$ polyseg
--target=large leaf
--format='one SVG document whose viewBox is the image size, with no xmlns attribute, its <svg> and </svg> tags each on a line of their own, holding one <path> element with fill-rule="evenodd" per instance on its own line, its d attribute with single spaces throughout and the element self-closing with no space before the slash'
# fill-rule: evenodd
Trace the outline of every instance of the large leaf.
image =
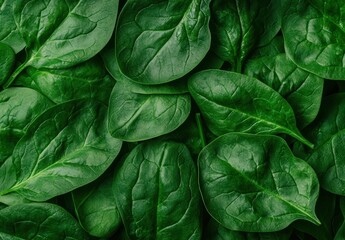
<svg viewBox="0 0 345 240">
<path fill-rule="evenodd" d="M 121 218 L 115 203 L 115 199 L 112 193 L 113 174 L 107 174 L 96 181 L 77 189 L 72 192 L 72 197 L 75 211 L 79 221 L 82 226 L 90 235 L 98 237 L 108 237 L 112 235 L 122 224 Z"/>
<path fill-rule="evenodd" d="M 63 69 L 38 69 L 31 67 L 27 68 L 27 74 L 23 74 L 18 78 L 18 82 L 26 86 L 31 87 L 42 93 L 56 103 L 60 103 L 75 99 L 86 98 L 95 98 L 107 104 L 110 94 L 115 82 L 107 72 L 102 63 L 101 58 L 95 57 L 90 60 L 69 68 Z"/>
<path fill-rule="evenodd" d="M 344 157 L 345 125 L 345 93 L 330 96 L 324 99 L 321 106 L 320 112 L 314 123 L 307 127 L 303 132 L 309 138 L 314 140 L 315 144 L 315 148 L 312 150 L 308 149 L 304 149 L 304 147 L 297 144 L 296 145 L 294 150 L 296 154 L 307 161 L 314 169 L 318 175 L 321 187 L 333 193 L 341 195 L 345 195 L 345 161 Z"/>
<path fill-rule="evenodd" d="M 22 50 L 25 46 L 25 42 L 24 41 L 20 35 L 16 24 L 14 19 L 13 10 L 13 6 L 17 4 L 18 1 L 6 0 L 0 0 L 0 21 L 1 25 L 0 30 L 0 42 L 4 43 L 8 45 L 12 48 L 15 53 L 17 53 Z"/>
<path fill-rule="evenodd" d="M 25 134 L 20 140 L 15 147 L 12 159 L 7 160 L 0 169 L 0 196 L 10 193 L 17 193 L 30 200 L 37 201 L 44 201 L 58 195 L 63 194 L 88 183 L 94 180 L 102 174 L 113 161 L 120 149 L 121 145 L 121 141 L 111 137 L 107 130 L 107 107 L 96 101 L 73 101 L 58 105 L 49 109 L 39 116 L 29 127 Z"/>
<path fill-rule="evenodd" d="M 270 42 L 280 29 L 281 21 L 281 1 L 267 0 L 261 1 L 235 0 L 215 0 L 211 2 L 212 18 L 211 24 L 212 22 L 213 49 L 219 57 L 225 61 L 229 61 L 232 66 L 232 70 L 241 72 L 242 64 L 246 57 L 255 46 L 263 46 Z"/>
<path fill-rule="evenodd" d="M 345 47 L 344 43 L 345 33 L 344 20 L 345 12 L 345 6 L 341 0 L 311 0 L 307 1 L 301 0 L 289 0 L 286 12 L 283 18 L 282 31 L 284 36 L 286 52 L 291 59 L 300 67 L 315 74 L 327 79 L 345 79 L 345 69 L 344 65 Z"/>
<path fill-rule="evenodd" d="M 188 84 L 190 92 L 200 109 L 210 130 L 218 136 L 230 132 L 271 133 L 285 133 L 290 135 L 301 141 L 309 146 L 313 146 L 300 133 L 296 126 L 295 116 L 291 107 L 276 91 L 254 78 L 244 75 L 236 73 L 219 70 L 207 70 L 195 74 L 190 78 Z"/>
<path fill-rule="evenodd" d="M 27 88 L 18 87 L 16 88 L 7 89 L 0 92 L 0 167 L 7 158 L 11 156 L 14 148 L 17 142 L 24 134 L 28 125 L 38 116 L 44 111 L 54 104 L 37 91 Z"/>
<path fill-rule="evenodd" d="M 45 203 L 31 203 L 29 204 L 21 204 L 5 208 L 0 211 L 0 239 L 16 240 L 21 239 L 25 239 L 40 240 L 44 239 L 57 240 L 65 239 L 74 240 L 86 240 L 88 237 L 74 218 L 62 208 L 56 205 Z"/>
<path fill-rule="evenodd" d="M 318 112 L 320 107 L 323 88 L 323 79 L 315 75 L 298 68 L 291 60 L 287 58 L 285 54 L 278 54 L 274 56 L 269 56 L 251 59 L 246 64 L 244 72 L 248 75 L 256 78 L 263 82 L 275 90 L 286 99 L 293 109 L 295 114 L 297 123 L 299 127 L 303 128 L 314 120 Z"/>
<path fill-rule="evenodd" d="M 200 197 L 197 184 L 197 178 L 195 166 L 188 150 L 184 145 L 172 142 L 163 142 L 146 142 L 138 146 L 129 154 L 116 174 L 113 187 L 117 205 L 128 235 L 132 239 L 158 240 L 173 239 L 200 239 L 201 235 L 201 213 Z"/>
<path fill-rule="evenodd" d="M 170 89 L 164 85 L 162 90 L 160 87 L 154 86 L 152 91 L 148 91 L 150 87 L 143 87 L 147 89 L 140 92 L 143 93 L 132 92 L 131 85 L 123 82 L 118 82 L 113 89 L 109 102 L 109 131 L 113 137 L 128 141 L 138 141 L 152 138 L 171 132 L 181 125 L 187 118 L 190 112 L 191 104 L 191 100 L 189 94 L 174 94 L 175 88 L 171 88 L 171 94 L 164 94 Z M 149 92 L 149 94 L 145 94 L 145 92 Z"/>
<path fill-rule="evenodd" d="M 209 9 L 209 4 L 210 0 L 178 0 L 174 1 L 144 0 L 128 0 L 125 5 L 120 14 L 116 33 L 116 54 L 120 68 L 125 75 L 137 82 L 144 84 L 157 84 L 172 81 L 181 77 L 193 69 L 205 56 L 209 48 L 211 39 L 208 24 L 210 16 Z"/>
<path fill-rule="evenodd" d="M 314 210 L 319 190 L 318 178 L 312 168 L 302 160 L 295 157 L 284 140 L 276 136 L 264 135 L 255 135 L 240 133 L 229 133 L 218 138 L 205 147 L 200 153 L 198 158 L 199 168 L 199 180 L 200 188 L 205 205 L 209 213 L 226 228 L 237 231 L 258 232 L 267 232 L 281 230 L 297 219 L 302 219 L 310 221 L 316 224 L 320 223 L 315 214 Z"/>
</svg>

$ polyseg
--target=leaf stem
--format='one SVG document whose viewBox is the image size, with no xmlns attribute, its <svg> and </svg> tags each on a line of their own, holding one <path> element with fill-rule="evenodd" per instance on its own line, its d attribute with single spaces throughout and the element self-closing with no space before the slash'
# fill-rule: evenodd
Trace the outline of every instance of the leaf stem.
<svg viewBox="0 0 345 240">
<path fill-rule="evenodd" d="M 8 80 L 7 80 L 3 86 L 3 89 L 5 89 L 9 87 L 14 81 L 19 74 L 28 66 L 27 63 L 28 62 L 25 62 L 19 66 L 11 75 Z"/>
<path fill-rule="evenodd" d="M 201 114 L 200 113 L 196 113 L 196 121 L 198 129 L 199 135 L 203 149 L 206 145 L 206 141 L 204 132 L 202 124 Z"/>
</svg>

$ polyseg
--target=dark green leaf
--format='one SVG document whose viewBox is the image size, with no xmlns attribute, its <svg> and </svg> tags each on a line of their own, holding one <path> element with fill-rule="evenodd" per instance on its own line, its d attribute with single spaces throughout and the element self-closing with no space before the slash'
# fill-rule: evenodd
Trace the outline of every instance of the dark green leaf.
<svg viewBox="0 0 345 240">
<path fill-rule="evenodd" d="M 87 185 L 72 192 L 72 197 L 75 210 L 77 216 L 81 225 L 90 235 L 98 237 L 108 237 L 112 235 L 122 224 L 120 216 L 116 206 L 115 199 L 113 195 L 112 183 L 113 181 L 113 175 L 108 175 L 101 178 L 97 181 Z"/>
<path fill-rule="evenodd" d="M 92 57 L 104 47 L 110 38 L 115 25 L 117 10 L 118 0 L 100 0 L 96 1 L 88 0 L 65 0 L 34 1 L 28 0 L 19 0 L 14 7 L 14 14 L 21 33 L 26 43 L 28 55 L 25 65 L 40 68 L 55 68 L 68 67 L 84 61 Z"/>
<path fill-rule="evenodd" d="M 114 192 L 117 204 L 126 229 L 127 233 L 131 239 L 159 240 L 172 239 L 200 239 L 201 235 L 201 213 L 200 197 L 197 185 L 197 178 L 195 166 L 188 150 L 183 144 L 168 142 L 145 142 L 134 149 L 125 160 L 116 175 L 114 183 Z"/>
<path fill-rule="evenodd" d="M 62 208 L 56 205 L 45 203 L 31 203 L 29 204 L 21 204 L 5 208 L 0 211 L 0 239 L 9 239 L 13 240 L 22 239 L 43 240 L 41 239 L 58 240 L 64 239 L 73 240 L 86 240 L 88 237 L 74 218 Z"/>
<path fill-rule="evenodd" d="M 115 86 L 110 97 L 109 108 L 109 131 L 113 137 L 128 141 L 139 141 L 152 138 L 171 132 L 181 125 L 187 118 L 189 114 L 191 106 L 190 96 L 187 94 L 160 94 L 160 90 L 158 86 L 155 86 L 153 92 L 158 92 L 159 94 L 144 94 L 132 92 L 130 86 L 132 86 L 122 82 L 118 82 Z M 169 88 L 164 87 L 163 92 L 167 91 Z M 171 89 L 174 93 L 174 88 Z"/>
<path fill-rule="evenodd" d="M 345 47 L 343 40 L 345 37 L 344 16 L 345 12 L 345 6 L 342 1 L 336 0 L 311 0 L 307 1 L 301 0 L 289 0 L 286 12 L 283 18 L 282 30 L 285 42 L 285 48 L 288 56 L 301 68 L 327 79 L 341 80 L 345 78 L 344 58 L 345 54 Z"/>
<path fill-rule="evenodd" d="M 0 42 L 0 84 L 1 86 L 3 82 L 6 81 L 10 74 L 14 66 L 15 60 L 15 54 L 11 47 L 8 45 Z"/>
<path fill-rule="evenodd" d="M 233 231 L 224 227 L 213 219 L 211 219 L 208 224 L 206 228 L 205 234 L 203 239 L 206 240 L 289 240 L 290 238 L 291 233 L 290 229 L 285 229 L 281 231 L 274 232 L 268 233 L 250 233 L 235 231 Z"/>
<path fill-rule="evenodd" d="M 263 46 L 270 42 L 280 29 L 281 21 L 281 5 L 280 1 L 266 0 L 258 2 L 259 1 L 235 0 L 216 0 L 211 2 L 212 18 L 212 27 L 211 29 L 214 42 L 214 50 L 221 59 L 230 62 L 233 71 L 241 72 L 241 66 L 250 51 L 256 46 Z"/>
<path fill-rule="evenodd" d="M 31 89 L 18 87 L 4 90 L 0 92 L 0 167 L 7 158 L 11 156 L 14 148 L 17 142 L 24 134 L 28 125 L 45 110 L 53 106 L 53 103 L 36 91 Z"/>
<path fill-rule="evenodd" d="M 121 141 L 111 137 L 107 130 L 107 107 L 96 101 L 71 101 L 51 108 L 38 117 L 29 127 L 25 134 L 18 143 L 14 149 L 13 158 L 6 161 L 0 169 L 0 196 L 11 192 L 18 193 L 22 196 L 30 200 L 37 201 L 45 201 L 55 196 L 63 194 L 88 183 L 94 180 L 102 174 L 113 161 L 120 149 L 121 145 Z"/>
<path fill-rule="evenodd" d="M 299 140 L 309 146 L 313 145 L 303 137 L 297 128 L 294 114 L 290 105 L 275 91 L 255 78 L 236 73 L 219 70 L 207 70 L 195 74 L 190 78 L 188 84 L 190 92 L 192 96 L 198 105 L 211 131 L 218 136 L 230 132 L 271 133 L 269 134 L 281 133 L 285 133 Z"/>
<path fill-rule="evenodd" d="M 255 58 L 247 62 L 244 72 L 248 75 L 256 78 L 263 82 L 275 90 L 286 99 L 293 109 L 296 117 L 297 125 L 301 128 L 303 128 L 314 120 L 318 112 L 320 107 L 323 88 L 323 80 L 315 75 L 298 68 L 291 60 L 287 58 L 285 54 L 279 54 L 274 56 L 272 55 L 259 58 Z"/>
<path fill-rule="evenodd" d="M 27 75 L 20 78 L 30 78 L 24 81 L 19 78 L 20 81 L 29 87 L 33 87 L 38 91 L 42 93 L 56 103 L 60 103 L 75 99 L 86 98 L 95 98 L 107 104 L 110 94 L 115 82 L 107 73 L 100 58 L 94 58 L 90 60 L 73 67 L 65 69 L 37 69 L 30 66 L 27 70 Z"/>
<path fill-rule="evenodd" d="M 315 142 L 315 147 L 313 150 L 304 148 L 297 143 L 294 150 L 296 155 L 304 159 L 312 166 L 318 175 L 321 187 L 333 193 L 341 195 L 345 195 L 345 160 L 344 156 L 345 126 L 345 93 L 330 96 L 324 99 L 321 106 L 320 112 L 314 123 L 309 126 L 304 130 L 304 134 Z"/>
<path fill-rule="evenodd" d="M 17 4 L 17 1 L 7 0 L 0 0 L 0 21 L 1 25 L 0 30 L 0 42 L 4 43 L 8 45 L 12 48 L 15 53 L 17 53 L 22 50 L 25 46 L 25 42 L 24 41 L 20 35 L 15 22 L 13 15 L 13 6 Z"/>
<path fill-rule="evenodd" d="M 209 213 L 226 228 L 237 231 L 258 232 L 267 232 L 276 231 L 286 228 L 289 224 L 298 219 L 307 220 L 315 224 L 320 224 L 314 210 L 319 190 L 318 178 L 312 168 L 302 160 L 295 157 L 284 140 L 276 136 L 264 135 L 255 135 L 240 133 L 229 133 L 218 138 L 207 146 L 200 152 L 198 160 L 199 166 L 199 180 L 200 188 L 205 205 Z"/>
<path fill-rule="evenodd" d="M 210 15 L 209 10 L 209 4 L 210 0 L 182 0 L 170 1 L 148 0 L 128 0 L 121 12 L 116 33 L 116 54 L 120 68 L 124 74 L 138 83 L 147 84 L 157 84 L 169 82 L 177 79 L 185 75 L 201 62 L 209 49 L 211 39 L 208 24 Z"/>
</svg>

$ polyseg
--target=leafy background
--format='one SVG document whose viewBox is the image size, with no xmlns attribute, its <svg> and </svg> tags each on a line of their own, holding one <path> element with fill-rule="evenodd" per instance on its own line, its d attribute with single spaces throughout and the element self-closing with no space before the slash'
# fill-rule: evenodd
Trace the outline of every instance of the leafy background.
<svg viewBox="0 0 345 240">
<path fill-rule="evenodd" d="M 0 239 L 7 239 L 222 239 L 295 239 L 340 240 L 345 238 L 345 171 L 344 136 L 345 122 L 345 48 L 343 42 L 345 36 L 344 1 L 296 0 L 231 1 L 221 0 L 183 0 L 169 1 L 147 0 L 46 0 L 0 0 L 0 172 Z"/>
</svg>

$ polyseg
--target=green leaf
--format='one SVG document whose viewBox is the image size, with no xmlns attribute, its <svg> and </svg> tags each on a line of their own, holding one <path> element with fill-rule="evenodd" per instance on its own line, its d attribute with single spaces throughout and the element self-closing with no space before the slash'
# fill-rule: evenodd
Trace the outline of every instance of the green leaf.
<svg viewBox="0 0 345 240">
<path fill-rule="evenodd" d="M 315 144 L 315 148 L 312 150 L 304 148 L 298 144 L 296 144 L 294 151 L 296 155 L 304 159 L 313 167 L 319 178 L 321 187 L 330 192 L 340 195 L 345 195 L 345 159 L 343 158 L 344 152 L 343 144 L 345 140 L 345 93 L 340 93 L 324 98 L 322 103 L 319 114 L 315 121 L 303 131 L 307 137 L 314 140 Z"/>
<path fill-rule="evenodd" d="M 281 231 L 266 233 L 253 233 L 245 232 L 233 231 L 224 227 L 213 219 L 211 219 L 207 225 L 204 237 L 203 239 L 208 240 L 289 240 L 291 235 L 291 230 L 289 229 L 285 229 Z"/>
<path fill-rule="evenodd" d="M 128 235 L 132 239 L 158 240 L 173 239 L 200 239 L 201 235 L 201 212 L 200 197 L 197 185 L 197 178 L 195 166 L 188 150 L 184 145 L 172 142 L 158 142 L 146 142 L 139 145 L 132 150 L 119 169 L 115 177 L 113 187 L 117 205 Z"/>
<path fill-rule="evenodd" d="M 31 203 L 29 204 L 21 204 L 5 208 L 0 211 L 0 239 L 9 239 L 13 240 L 24 239 L 40 240 L 43 239 L 58 240 L 62 239 L 79 240 L 86 240 L 88 237 L 74 218 L 62 208 L 56 205 L 45 203 Z"/>
<path fill-rule="evenodd" d="M 307 145 L 312 147 L 312 144 L 302 136 L 296 126 L 295 116 L 291 107 L 276 91 L 254 78 L 241 74 L 219 70 L 207 70 L 194 74 L 189 80 L 188 85 L 190 92 L 200 109 L 210 130 L 217 136 L 230 132 L 268 133 L 270 134 L 285 133 L 297 139 Z"/>
<path fill-rule="evenodd" d="M 214 218 L 226 228 L 237 231 L 256 232 L 267 232 L 276 231 L 286 228 L 289 224 L 298 219 L 307 220 L 315 224 L 320 224 L 314 210 L 319 190 L 318 178 L 312 168 L 302 160 L 294 157 L 285 141 L 279 137 L 267 135 L 255 135 L 240 133 L 229 133 L 218 138 L 208 145 L 200 152 L 198 160 L 199 166 L 199 185 L 206 209 Z"/>
<path fill-rule="evenodd" d="M 280 29 L 281 21 L 281 2 L 272 0 L 257 1 L 235 0 L 216 0 L 211 2 L 212 17 L 211 26 L 213 44 L 213 48 L 217 55 L 222 59 L 229 62 L 232 66 L 233 71 L 241 72 L 243 62 L 252 49 L 256 46 L 263 46 L 270 42 Z"/>
<path fill-rule="evenodd" d="M 107 131 L 107 107 L 96 101 L 78 101 L 73 101 L 58 105 L 49 109 L 39 116 L 29 127 L 25 134 L 17 144 L 14 150 L 13 158 L 6 161 L 0 169 L 0 196 L 9 193 L 17 193 L 26 198 L 33 201 L 44 201 L 56 196 L 66 193 L 90 182 L 94 180 L 102 174 L 113 161 L 120 149 L 122 141 L 112 138 Z"/>
<path fill-rule="evenodd" d="M 53 106 L 52 102 L 38 92 L 29 88 L 17 87 L 4 90 L 0 92 L 0 167 L 4 161 L 12 155 L 14 147 L 18 141 L 25 133 L 28 125 L 38 116 L 47 109 Z"/>
<path fill-rule="evenodd" d="M 17 4 L 18 1 L 6 0 L 0 0 L 0 21 L 1 25 L 0 30 L 0 42 L 1 42 L 10 46 L 13 50 L 16 53 L 20 52 L 25 46 L 25 42 L 24 41 L 21 37 L 14 19 L 13 6 Z"/>
<path fill-rule="evenodd" d="M 1 86 L 3 82 L 7 80 L 7 79 L 10 75 L 14 66 L 15 60 L 15 54 L 11 47 L 8 45 L 0 42 L 0 84 Z"/>
<path fill-rule="evenodd" d="M 21 33 L 25 40 L 28 54 L 26 65 L 38 68 L 56 68 L 69 67 L 86 60 L 92 57 L 102 49 L 109 40 L 112 34 L 112 30 L 115 26 L 117 11 L 118 0 L 101 0 L 97 1 L 87 0 L 80 0 L 76 1 L 68 0 L 50 0 L 45 2 L 39 1 L 19 0 L 14 8 L 15 17 Z"/>
<path fill-rule="evenodd" d="M 307 1 L 297 0 L 288 0 L 287 9 L 283 17 L 282 30 L 285 42 L 285 48 L 288 56 L 301 68 L 327 79 L 341 80 L 345 78 L 344 58 L 345 54 L 345 46 L 343 40 L 345 36 L 344 20 L 345 6 L 342 1 L 336 0 L 328 0 L 324 1 L 318 0 L 311 0 Z"/>
<path fill-rule="evenodd" d="M 171 132 L 180 126 L 187 118 L 190 112 L 191 104 L 191 100 L 189 94 L 174 94 L 175 90 L 172 87 L 172 94 L 161 94 L 159 86 L 155 86 L 152 91 L 146 90 L 142 92 L 149 92 L 150 94 L 135 93 L 131 91 L 131 86 L 123 82 L 117 82 L 113 90 L 109 101 L 109 130 L 112 136 L 127 141 L 139 141 L 152 138 Z M 162 92 L 164 93 L 170 89 L 163 86 Z M 153 94 L 153 92 L 157 92 L 159 94 Z"/>
<path fill-rule="evenodd" d="M 287 58 L 285 54 L 280 54 L 273 56 L 274 55 L 258 58 L 250 59 L 246 64 L 244 72 L 251 77 L 255 77 L 275 90 L 286 99 L 293 109 L 296 117 L 297 124 L 301 129 L 312 122 L 316 117 L 320 107 L 323 88 L 323 79 L 315 75 L 298 68 L 291 60 Z"/>
<path fill-rule="evenodd" d="M 187 93 L 188 91 L 187 83 L 186 79 L 182 78 L 176 81 L 157 85 L 144 85 L 136 83 L 131 79 L 122 73 L 119 67 L 117 59 L 115 55 L 115 48 L 107 48 L 102 51 L 102 57 L 105 65 L 109 73 L 118 81 L 124 82 L 133 93 L 146 94 L 178 94 Z"/>
<path fill-rule="evenodd" d="M 116 205 L 112 187 L 113 175 L 108 175 L 102 177 L 96 181 L 89 184 L 83 187 L 79 188 L 71 193 L 76 214 L 81 225 L 90 235 L 97 237 L 109 237 L 122 225 L 122 221 Z"/>
<path fill-rule="evenodd" d="M 318 240 L 328 240 L 333 238 L 333 234 L 332 223 L 335 212 L 336 196 L 328 192 L 324 191 L 320 191 L 320 193 L 316 205 L 316 213 L 322 225 L 317 226 L 309 222 L 303 221 L 297 221 L 293 224 L 294 228 L 300 231 L 308 234 Z"/>
<path fill-rule="evenodd" d="M 18 81 L 28 87 L 32 87 L 46 96 L 56 103 L 61 103 L 75 99 L 88 98 L 95 98 L 107 104 L 110 94 L 115 82 L 107 72 L 102 63 L 100 58 L 96 57 L 73 67 L 64 69 L 38 69 L 31 67 L 27 68 L 27 74 L 19 77 Z M 24 80 L 23 78 L 29 78 Z"/>
<path fill-rule="evenodd" d="M 157 84 L 169 82 L 177 79 L 185 75 L 201 62 L 209 49 L 211 39 L 208 24 L 210 16 L 209 7 L 210 0 L 183 0 L 169 1 L 147 0 L 128 0 L 123 8 L 119 17 L 115 38 L 116 38 L 116 54 L 120 68 L 125 75 L 137 82 L 143 84 Z"/>
</svg>

